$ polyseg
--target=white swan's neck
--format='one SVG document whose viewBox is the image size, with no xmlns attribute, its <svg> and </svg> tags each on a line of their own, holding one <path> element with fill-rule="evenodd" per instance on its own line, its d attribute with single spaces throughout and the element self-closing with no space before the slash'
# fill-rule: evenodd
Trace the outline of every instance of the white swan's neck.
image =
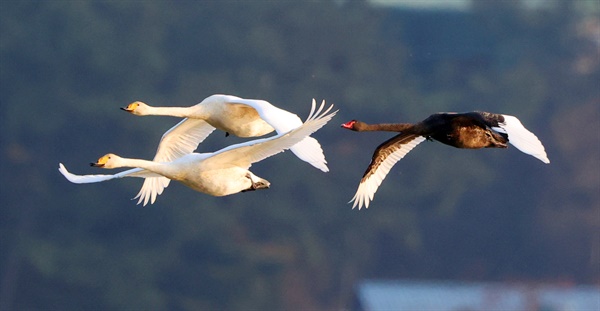
<svg viewBox="0 0 600 311">
<path fill-rule="evenodd" d="M 188 107 L 155 107 L 149 106 L 145 114 L 152 115 L 167 116 L 171 116 L 185 118 L 203 118 L 204 116 L 203 112 L 201 108 L 196 106 Z"/>
<path fill-rule="evenodd" d="M 169 178 L 177 180 L 177 169 L 171 165 L 163 163 L 145 160 L 140 159 L 122 158 L 121 157 L 118 167 L 124 167 L 139 168 L 147 170 L 161 175 Z"/>
</svg>

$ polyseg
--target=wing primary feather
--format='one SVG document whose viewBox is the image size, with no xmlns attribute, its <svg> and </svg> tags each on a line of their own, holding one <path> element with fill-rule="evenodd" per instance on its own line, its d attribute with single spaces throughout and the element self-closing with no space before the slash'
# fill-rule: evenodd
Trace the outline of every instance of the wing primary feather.
<svg viewBox="0 0 600 311">
<path fill-rule="evenodd" d="M 73 183 L 81 184 L 86 183 L 92 183 L 101 182 L 113 179 L 127 177 L 133 177 L 146 178 L 150 177 L 161 176 L 161 175 L 145 170 L 137 168 L 132 169 L 121 172 L 116 174 L 108 175 L 101 174 L 85 175 L 78 175 L 70 173 L 62 163 L 59 163 L 59 172 L 69 181 Z"/>
<path fill-rule="evenodd" d="M 526 129 L 516 117 L 508 115 L 502 115 L 505 121 L 498 124 L 502 131 L 508 135 L 508 139 L 511 144 L 524 153 L 525 153 L 537 158 L 546 164 L 550 163 L 543 145 L 536 135 Z"/>
<path fill-rule="evenodd" d="M 348 203 L 354 202 L 352 208 L 358 207 L 359 211 L 363 206 L 367 209 L 374 197 L 375 193 L 393 166 L 415 147 L 426 139 L 425 137 L 414 134 L 401 133 L 395 136 L 383 143 L 377 148 L 367 169 L 363 175 L 363 177 L 354 196 Z"/>
<path fill-rule="evenodd" d="M 158 162 L 170 162 L 194 151 L 201 142 L 216 129 L 202 119 L 195 119 L 185 118 L 163 134 L 159 143 L 156 154 L 153 161 Z M 139 192 L 133 199 L 138 199 L 138 205 L 143 202 L 143 206 L 154 203 L 158 195 L 162 194 L 163 190 L 169 185 L 170 179 L 159 175 L 161 177 L 156 177 L 146 178 Z"/>
</svg>

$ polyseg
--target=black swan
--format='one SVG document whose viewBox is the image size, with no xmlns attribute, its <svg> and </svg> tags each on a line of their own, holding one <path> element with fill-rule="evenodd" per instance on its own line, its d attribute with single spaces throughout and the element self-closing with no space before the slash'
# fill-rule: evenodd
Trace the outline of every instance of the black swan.
<svg viewBox="0 0 600 311">
<path fill-rule="evenodd" d="M 342 124 L 343 128 L 359 132 L 366 131 L 384 131 L 399 132 L 401 133 L 384 142 L 376 148 L 371 161 L 362 178 L 355 196 L 350 202 L 354 201 L 353 208 L 357 206 L 360 210 L 364 204 L 367 209 L 377 189 L 392 167 L 412 149 L 424 140 L 436 140 L 442 143 L 459 148 L 473 149 L 486 148 L 507 148 L 509 142 L 522 152 L 532 155 L 545 163 L 549 163 L 544 147 L 537 137 L 525 128 L 517 118 L 513 116 L 478 111 L 463 113 L 437 113 L 418 123 L 413 124 L 405 123 L 396 123 L 368 124 L 355 120 Z"/>
</svg>

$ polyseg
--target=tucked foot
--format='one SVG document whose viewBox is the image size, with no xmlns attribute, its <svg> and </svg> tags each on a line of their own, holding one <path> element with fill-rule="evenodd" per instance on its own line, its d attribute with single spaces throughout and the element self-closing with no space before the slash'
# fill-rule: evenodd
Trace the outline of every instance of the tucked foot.
<svg viewBox="0 0 600 311">
<path fill-rule="evenodd" d="M 270 186 L 270 182 L 264 179 L 254 176 L 256 180 L 257 181 L 254 180 L 252 175 L 248 174 L 246 177 L 252 182 L 251 187 L 241 191 L 241 192 L 245 192 L 258 190 L 263 189 L 268 189 Z"/>
</svg>

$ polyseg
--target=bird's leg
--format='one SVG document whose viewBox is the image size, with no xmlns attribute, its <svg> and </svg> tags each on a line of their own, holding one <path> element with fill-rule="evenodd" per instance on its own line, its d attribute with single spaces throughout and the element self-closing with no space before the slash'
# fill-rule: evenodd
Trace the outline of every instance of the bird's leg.
<svg viewBox="0 0 600 311">
<path fill-rule="evenodd" d="M 261 180 L 257 182 L 254 181 L 250 173 L 247 173 L 245 177 L 249 179 L 251 182 L 251 187 L 243 190 L 240 192 L 254 191 L 256 190 L 269 188 L 269 184 L 264 182 Z"/>
<path fill-rule="evenodd" d="M 253 180 L 252 179 L 251 175 L 248 173 L 244 176 L 247 178 L 251 181 L 251 186 L 248 188 L 241 191 L 242 192 L 254 191 L 258 189 L 255 188 L 255 184 Z"/>
</svg>

